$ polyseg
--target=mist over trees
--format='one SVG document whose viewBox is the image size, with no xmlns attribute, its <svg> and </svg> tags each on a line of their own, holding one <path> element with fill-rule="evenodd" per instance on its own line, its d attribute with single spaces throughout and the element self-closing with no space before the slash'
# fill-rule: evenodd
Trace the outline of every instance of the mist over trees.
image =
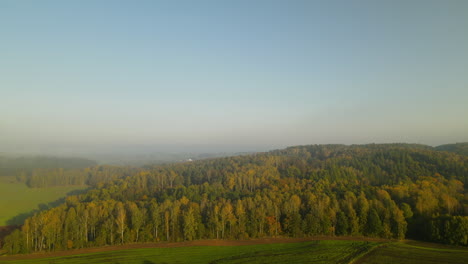
<svg viewBox="0 0 468 264">
<path fill-rule="evenodd" d="M 95 161 L 83 158 L 64 157 L 42 156 L 22 156 L 18 157 L 6 156 L 0 156 L 0 176 L 5 176 L 18 175 L 22 174 L 27 175 L 31 174 L 34 170 L 39 169 L 63 169 L 61 170 L 80 169 L 85 168 L 97 165 L 97 162 Z"/>
<path fill-rule="evenodd" d="M 398 239 L 408 237 L 458 245 L 468 245 L 468 198 L 466 186 L 468 179 L 468 157 L 446 152 L 439 152 L 427 146 L 400 144 L 373 145 L 322 145 L 300 146 L 256 154 L 140 168 L 100 166 L 84 169 L 95 188 L 82 195 L 68 197 L 65 203 L 55 208 L 41 212 L 26 220 L 23 226 L 5 239 L 4 248 L 10 253 L 23 253 L 153 241 L 179 241 L 199 239 L 239 239 L 282 236 L 300 237 L 320 235 L 337 236 L 365 236 Z"/>
<path fill-rule="evenodd" d="M 105 165 L 101 165 L 88 168 L 80 169 L 61 169 L 63 168 L 45 169 L 40 168 L 36 169 L 33 169 L 29 172 L 21 170 L 17 171 L 16 176 L 17 181 L 25 183 L 29 188 L 43 188 L 55 186 L 87 185 L 88 185 L 96 188 L 98 183 L 107 182 L 115 179 L 122 178 L 133 175 L 141 169 L 133 167 L 125 167 Z"/>
</svg>

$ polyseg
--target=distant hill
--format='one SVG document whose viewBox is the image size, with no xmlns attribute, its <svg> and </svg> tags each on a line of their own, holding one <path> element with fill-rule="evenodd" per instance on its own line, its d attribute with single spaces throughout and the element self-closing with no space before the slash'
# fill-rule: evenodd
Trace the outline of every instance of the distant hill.
<svg viewBox="0 0 468 264">
<path fill-rule="evenodd" d="M 441 151 L 446 151 L 456 153 L 462 155 L 468 156 L 468 142 L 462 142 L 464 143 L 446 144 L 435 147 L 436 150 Z"/>
<path fill-rule="evenodd" d="M 58 168 L 67 169 L 77 169 L 89 167 L 97 165 L 97 163 L 93 160 L 83 158 L 65 157 L 39 156 L 22 156 L 18 157 L 4 156 L 0 156 L 0 176 L 10 176 L 15 174 L 19 169 L 29 171 L 40 168 L 43 169 L 54 169 Z"/>
</svg>

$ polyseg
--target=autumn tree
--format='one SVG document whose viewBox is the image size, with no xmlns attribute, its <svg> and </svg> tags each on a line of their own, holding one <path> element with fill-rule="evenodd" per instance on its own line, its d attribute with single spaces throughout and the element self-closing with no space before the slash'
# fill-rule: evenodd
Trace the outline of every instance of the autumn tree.
<svg viewBox="0 0 468 264">
<path fill-rule="evenodd" d="M 118 202 L 115 207 L 115 222 L 117 226 L 117 229 L 120 235 L 121 243 L 124 244 L 124 232 L 127 226 L 126 219 L 126 211 L 123 204 L 120 202 Z"/>
</svg>

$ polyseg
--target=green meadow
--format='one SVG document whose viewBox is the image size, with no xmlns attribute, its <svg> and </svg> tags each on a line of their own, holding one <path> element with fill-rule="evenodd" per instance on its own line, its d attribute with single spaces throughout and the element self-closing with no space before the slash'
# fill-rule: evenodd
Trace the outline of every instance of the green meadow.
<svg viewBox="0 0 468 264">
<path fill-rule="evenodd" d="M 0 226 L 15 224 L 21 224 L 25 217 L 32 211 L 42 209 L 54 204 L 69 193 L 74 191 L 78 191 L 87 188 L 86 186 L 62 186 L 43 188 L 29 188 L 23 183 L 17 182 L 14 177 L 0 177 Z"/>
<path fill-rule="evenodd" d="M 69 264 L 76 263 L 121 263 L 136 264 L 165 263 L 259 263 L 303 263 L 307 262 L 322 263 L 347 263 L 354 257 L 374 246 L 375 244 L 367 242 L 339 241 L 312 241 L 312 242 L 277 244 L 264 244 L 240 246 L 195 246 L 185 247 L 133 249 L 76 255 L 62 257 L 9 261 L 0 261 L 0 263 L 65 263 Z"/>
<path fill-rule="evenodd" d="M 432 244 L 428 245 L 423 244 L 421 245 L 414 245 L 402 243 L 389 243 L 376 248 L 357 261 L 356 264 L 378 264 L 382 263 L 427 264 L 437 264 L 441 263 L 450 264 L 468 263 L 468 248 L 451 248 L 441 245 Z"/>
<path fill-rule="evenodd" d="M 73 264 L 84 263 L 90 264 L 97 263 L 143 264 L 160 263 L 214 263 L 223 264 L 246 263 L 343 263 L 423 263 L 468 263 L 468 251 L 464 249 L 440 248 L 406 245 L 402 243 L 385 243 L 354 241 L 340 241 L 327 240 L 296 243 L 247 245 L 243 246 L 197 246 L 166 248 L 154 248 L 132 249 L 56 257 L 4 261 L 0 260 L 0 264 L 53 263 Z"/>
</svg>

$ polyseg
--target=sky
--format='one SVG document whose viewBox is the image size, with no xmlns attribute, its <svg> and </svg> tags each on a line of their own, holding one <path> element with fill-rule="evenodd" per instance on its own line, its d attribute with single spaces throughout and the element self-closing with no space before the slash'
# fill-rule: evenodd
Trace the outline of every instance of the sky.
<svg viewBox="0 0 468 264">
<path fill-rule="evenodd" d="M 247 151 L 264 150 L 294 145 L 338 143 L 349 144 L 396 142 L 422 143 L 432 145 L 468 141 L 468 1 L 461 0 L 347 1 L 251 0 L 227 1 L 104 1 L 48 1 L 0 0 L 0 147 L 0 151 L 16 151 L 64 149 L 141 148 L 159 150 Z"/>
</svg>

